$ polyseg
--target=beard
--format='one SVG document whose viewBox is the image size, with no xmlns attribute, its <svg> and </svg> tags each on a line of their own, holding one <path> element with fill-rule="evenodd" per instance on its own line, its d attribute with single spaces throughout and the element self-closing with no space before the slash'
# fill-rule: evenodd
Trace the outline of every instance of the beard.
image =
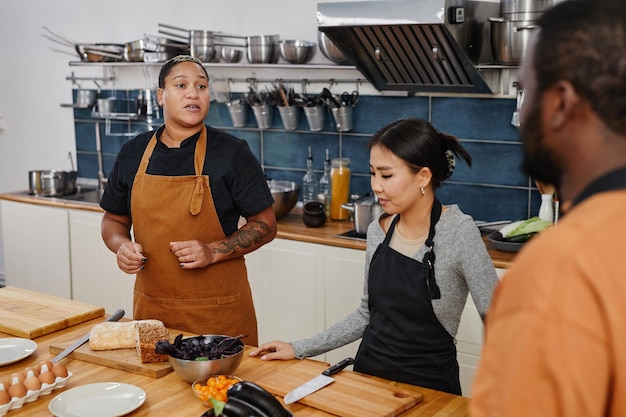
<svg viewBox="0 0 626 417">
<path fill-rule="evenodd" d="M 554 152 L 543 145 L 542 115 L 542 109 L 541 102 L 537 104 L 532 104 L 528 117 L 520 126 L 520 133 L 522 140 L 524 151 L 521 169 L 524 173 L 536 180 L 559 187 L 562 173 L 562 169 L 556 159 Z"/>
</svg>

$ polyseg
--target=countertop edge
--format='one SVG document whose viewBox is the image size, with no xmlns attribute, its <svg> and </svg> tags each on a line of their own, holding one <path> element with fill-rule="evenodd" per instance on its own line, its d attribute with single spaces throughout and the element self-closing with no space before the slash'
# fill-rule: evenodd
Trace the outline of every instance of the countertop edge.
<svg viewBox="0 0 626 417">
<path fill-rule="evenodd" d="M 277 221 L 278 227 L 277 238 L 326 245 L 350 249 L 365 250 L 367 243 L 363 240 L 348 239 L 336 236 L 354 229 L 353 223 L 347 220 L 341 221 L 329 220 L 320 228 L 307 227 L 302 220 L 302 211 L 301 207 L 297 207 Z M 51 197 L 44 197 L 32 195 L 25 195 L 22 191 L 13 193 L 0 193 L 0 200 L 5 200 L 59 208 L 84 210 L 94 212 L 103 212 L 104 210 L 97 204 L 74 201 Z M 509 268 L 513 262 L 515 254 L 496 250 L 484 235 L 483 239 L 493 263 L 496 268 Z"/>
</svg>

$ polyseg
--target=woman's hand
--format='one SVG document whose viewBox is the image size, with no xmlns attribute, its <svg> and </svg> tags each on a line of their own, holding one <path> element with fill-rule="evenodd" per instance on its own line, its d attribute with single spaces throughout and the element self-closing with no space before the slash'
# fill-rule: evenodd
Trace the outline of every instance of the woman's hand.
<svg viewBox="0 0 626 417">
<path fill-rule="evenodd" d="M 260 358 L 262 360 L 289 360 L 295 358 L 295 352 L 291 344 L 276 340 L 271 342 L 263 344 L 256 349 L 250 352 L 248 356 L 257 356 L 261 355 Z"/>
<path fill-rule="evenodd" d="M 119 247 L 116 253 L 118 267 L 124 272 L 130 274 L 135 274 L 142 270 L 147 260 L 143 254 L 143 249 L 140 243 L 133 242 L 126 242 Z"/>
<path fill-rule="evenodd" d="M 197 240 L 189 240 L 191 241 L 170 242 L 170 250 L 177 258 L 180 267 L 186 269 L 203 268 L 209 265 L 212 261 L 212 253 L 208 245 Z"/>
</svg>

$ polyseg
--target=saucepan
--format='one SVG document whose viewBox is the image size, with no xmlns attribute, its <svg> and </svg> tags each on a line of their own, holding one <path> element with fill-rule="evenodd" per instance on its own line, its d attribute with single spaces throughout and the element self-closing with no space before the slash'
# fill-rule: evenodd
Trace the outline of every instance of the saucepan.
<svg viewBox="0 0 626 417">
<path fill-rule="evenodd" d="M 76 187 L 77 171 L 47 170 L 34 170 L 29 172 L 29 184 L 31 194 L 42 196 L 55 197 L 63 196 L 75 193 L 76 191 Z"/>
<path fill-rule="evenodd" d="M 374 195 L 369 195 L 361 198 L 352 203 L 346 203 L 342 204 L 342 208 L 351 211 L 353 214 L 353 222 L 356 233 L 360 235 L 365 235 L 368 227 L 371 222 L 377 219 L 383 212 L 382 206 L 379 205 L 378 198 Z"/>
</svg>

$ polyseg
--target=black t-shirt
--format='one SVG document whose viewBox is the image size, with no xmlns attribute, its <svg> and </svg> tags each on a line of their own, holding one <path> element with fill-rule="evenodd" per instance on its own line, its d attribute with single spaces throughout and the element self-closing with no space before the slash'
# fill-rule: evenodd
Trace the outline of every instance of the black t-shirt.
<svg viewBox="0 0 626 417">
<path fill-rule="evenodd" d="M 236 231 L 240 216 L 245 217 L 257 214 L 272 205 L 273 199 L 260 164 L 251 151 L 246 141 L 235 137 L 225 132 L 207 126 L 207 149 L 202 175 L 208 175 L 213 199 L 222 228 L 227 236 Z M 130 215 L 130 204 L 132 185 L 143 154 L 154 132 L 150 131 L 142 133 L 125 143 L 120 150 L 110 174 L 100 205 L 105 211 L 119 215 Z M 181 148 L 169 148 L 158 140 L 147 168 L 147 174 L 171 176 L 194 175 L 194 158 L 195 146 L 199 137 L 199 133 L 181 142 Z M 158 138 L 163 130 L 162 126 L 157 133 Z"/>
</svg>

